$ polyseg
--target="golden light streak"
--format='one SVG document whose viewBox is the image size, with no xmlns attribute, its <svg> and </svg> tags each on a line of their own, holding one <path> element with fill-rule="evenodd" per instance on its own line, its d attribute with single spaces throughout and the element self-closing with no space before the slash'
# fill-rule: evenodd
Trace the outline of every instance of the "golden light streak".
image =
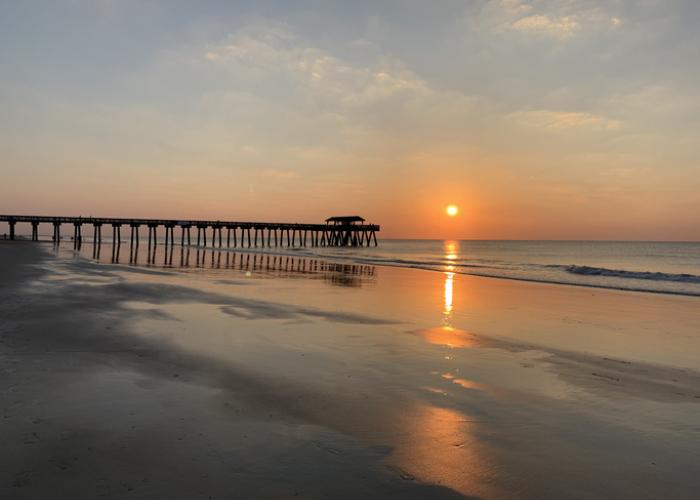
<svg viewBox="0 0 700 500">
<path fill-rule="evenodd" d="M 444 307 L 443 314 L 445 326 L 449 326 L 453 309 L 453 291 L 454 273 L 450 272 L 445 273 L 444 292 Z"/>
</svg>

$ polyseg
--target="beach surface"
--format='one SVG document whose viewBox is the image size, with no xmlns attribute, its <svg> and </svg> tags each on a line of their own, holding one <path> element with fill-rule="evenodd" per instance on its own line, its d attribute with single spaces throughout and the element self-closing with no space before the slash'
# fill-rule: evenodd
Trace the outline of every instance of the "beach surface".
<svg viewBox="0 0 700 500">
<path fill-rule="evenodd" d="M 47 244 L 0 240 L 0 499 L 166 498 L 696 498 L 700 480 L 700 298 L 514 281 L 411 269 L 346 264 L 302 257 L 207 250 L 180 250 L 149 265 L 118 264 Z"/>
</svg>

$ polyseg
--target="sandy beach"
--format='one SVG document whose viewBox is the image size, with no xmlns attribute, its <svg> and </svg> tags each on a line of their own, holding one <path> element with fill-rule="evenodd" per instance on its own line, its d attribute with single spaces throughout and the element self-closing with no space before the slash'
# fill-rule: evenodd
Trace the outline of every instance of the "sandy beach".
<svg viewBox="0 0 700 500">
<path fill-rule="evenodd" d="M 698 298 L 530 283 L 399 268 L 349 265 L 295 257 L 192 250 L 186 267 L 177 247 L 173 266 L 114 264 L 96 261 L 63 247 L 56 253 L 50 244 L 0 241 L 0 499 L 85 498 L 696 498 L 700 467 L 700 364 Z"/>
</svg>

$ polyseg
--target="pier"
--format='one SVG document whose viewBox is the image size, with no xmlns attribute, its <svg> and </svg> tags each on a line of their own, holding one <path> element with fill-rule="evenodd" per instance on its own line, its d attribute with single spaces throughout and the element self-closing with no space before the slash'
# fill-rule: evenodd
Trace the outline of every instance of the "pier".
<svg viewBox="0 0 700 500">
<path fill-rule="evenodd" d="M 227 248 L 278 247 L 354 247 L 378 245 L 376 234 L 380 229 L 379 225 L 365 223 L 365 219 L 358 216 L 335 216 L 327 219 L 324 224 L 186 220 L 53 216 L 21 215 L 0 215 L 0 222 L 6 222 L 9 226 L 9 240 L 16 239 L 16 224 L 31 224 L 31 239 L 35 241 L 39 239 L 39 224 L 50 224 L 53 228 L 52 240 L 57 244 L 61 241 L 61 226 L 65 225 L 72 228 L 72 241 L 75 247 L 79 247 L 83 239 L 83 226 L 92 226 L 93 242 L 102 243 L 102 226 L 112 227 L 112 244 L 117 245 L 122 243 L 122 227 L 130 229 L 129 242 L 133 248 L 139 245 L 139 228 L 148 227 L 148 247 L 157 245 L 158 228 L 165 230 L 165 246 L 175 246 L 175 230 L 179 227 L 179 246 L 192 245 L 193 240 L 192 229 L 196 229 L 196 247 L 206 247 L 209 241 L 211 247 Z"/>
</svg>

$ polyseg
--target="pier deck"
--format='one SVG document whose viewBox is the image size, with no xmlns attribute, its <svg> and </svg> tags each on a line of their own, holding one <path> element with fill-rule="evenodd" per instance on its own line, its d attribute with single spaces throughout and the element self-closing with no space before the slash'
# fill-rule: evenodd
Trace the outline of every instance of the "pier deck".
<svg viewBox="0 0 700 500">
<path fill-rule="evenodd" d="M 207 230 L 211 229 L 211 247 L 267 247 L 282 246 L 293 247 L 316 246 L 378 246 L 376 234 L 380 229 L 379 225 L 364 223 L 364 219 L 358 216 L 331 217 L 323 224 L 319 224 L 198 220 L 158 219 L 64 216 L 14 215 L 0 215 L 0 222 L 6 222 L 9 226 L 9 239 L 14 240 L 16 233 L 15 228 L 18 223 L 30 224 L 32 229 L 32 240 L 38 240 L 38 228 L 40 224 L 51 224 L 53 228 L 53 240 L 58 244 L 61 240 L 61 224 L 73 225 L 73 244 L 78 247 L 83 241 L 82 226 L 93 226 L 93 242 L 102 242 L 102 226 L 112 226 L 112 240 L 114 244 L 121 243 L 121 226 L 130 227 L 130 241 L 132 245 L 139 245 L 139 229 L 142 225 L 148 228 L 148 244 L 157 245 L 157 229 L 162 226 L 165 230 L 165 245 L 175 245 L 175 227 L 181 228 L 180 245 L 192 245 L 191 227 L 197 229 L 196 246 L 207 246 Z"/>
</svg>

